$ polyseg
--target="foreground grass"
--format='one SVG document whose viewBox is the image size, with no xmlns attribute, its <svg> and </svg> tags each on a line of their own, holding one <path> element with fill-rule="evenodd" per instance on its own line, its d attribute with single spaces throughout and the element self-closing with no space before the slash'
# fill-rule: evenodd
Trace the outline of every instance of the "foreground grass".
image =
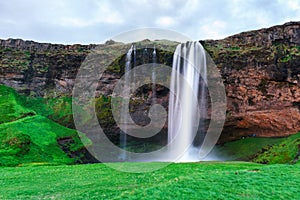
<svg viewBox="0 0 300 200">
<path fill-rule="evenodd" d="M 300 199 L 300 165 L 265 165 L 250 163 L 234 162 L 236 163 L 227 162 L 225 163 L 191 163 L 171 164 L 166 167 L 156 171 L 147 173 L 128 173 L 116 171 L 103 164 L 65 166 L 43 166 L 10 168 L 6 167 L 0 168 L 0 199 L 82 199 Z M 151 167 L 159 164 L 157 163 L 125 163 L 124 166 L 129 165 L 136 165 L 137 169 Z"/>
</svg>

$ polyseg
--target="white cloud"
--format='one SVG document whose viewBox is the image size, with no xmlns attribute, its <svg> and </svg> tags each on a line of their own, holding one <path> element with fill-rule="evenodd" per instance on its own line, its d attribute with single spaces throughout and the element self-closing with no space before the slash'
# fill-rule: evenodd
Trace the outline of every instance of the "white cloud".
<svg viewBox="0 0 300 200">
<path fill-rule="evenodd" d="M 170 27 L 174 25 L 176 24 L 174 23 L 176 23 L 174 18 L 168 16 L 164 16 L 162 17 L 158 17 L 155 22 L 156 25 L 160 27 Z"/>
<path fill-rule="evenodd" d="M 293 10 L 298 10 L 299 12 L 300 8 L 300 2 L 299 1 L 291 0 L 284 0 L 283 2 L 285 3 L 287 7 Z"/>
<path fill-rule="evenodd" d="M 90 6 L 84 7 L 79 7 L 77 8 L 79 12 L 83 12 L 83 14 L 78 14 L 71 12 L 73 11 L 67 12 L 66 11 L 65 15 L 59 15 L 56 17 L 62 17 L 56 22 L 61 26 L 72 27 L 85 28 L 83 27 L 94 26 L 98 24 L 118 25 L 123 23 L 124 21 L 119 11 L 115 10 L 109 2 L 102 1 L 101 3 L 99 2 L 92 2 L 94 3 Z M 71 5 L 69 4 L 65 4 L 64 7 L 66 8 Z"/>
<path fill-rule="evenodd" d="M 160 8 L 165 9 L 172 9 L 173 7 L 173 5 L 174 1 L 168 0 L 157 0 L 158 3 L 157 3 Z"/>
<path fill-rule="evenodd" d="M 106 16 L 96 16 L 95 18 L 85 19 L 68 17 L 68 18 L 63 17 L 59 22 L 58 24 L 62 26 L 73 27 L 77 27 L 82 28 L 90 26 L 92 26 L 103 23 L 104 24 L 108 24 L 115 25 L 122 24 L 124 21 L 119 13 L 111 13 Z"/>
<path fill-rule="evenodd" d="M 219 39 L 224 37 L 224 30 L 226 27 L 226 23 L 224 21 L 220 21 L 216 20 L 216 21 L 211 22 L 213 23 L 203 25 L 200 29 L 201 38 L 199 39 Z"/>
<path fill-rule="evenodd" d="M 70 43 L 78 42 L 83 43 L 93 43 L 102 41 L 119 33 L 136 28 L 149 27 L 168 28 L 186 35 L 194 39 L 214 38 L 220 38 L 244 31 L 280 24 L 291 20 L 295 21 L 300 20 L 300 2 L 295 0 L 253 0 L 249 1 L 239 0 L 211 0 L 207 1 L 203 0 L 123 0 L 116 1 L 106 0 L 88 0 L 84 1 L 78 0 L 50 0 L 38 1 L 30 0 L 26 1 L 18 0 L 12 0 L 8 1 L 0 1 L 0 38 L 15 37 L 43 41 Z"/>
</svg>

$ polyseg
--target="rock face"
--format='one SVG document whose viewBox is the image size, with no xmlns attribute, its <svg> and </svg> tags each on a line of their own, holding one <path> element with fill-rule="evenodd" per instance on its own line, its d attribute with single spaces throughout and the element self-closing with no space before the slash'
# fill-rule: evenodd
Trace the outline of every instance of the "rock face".
<svg viewBox="0 0 300 200">
<path fill-rule="evenodd" d="M 205 41 L 204 44 L 212 56 L 217 65 L 220 69 L 225 84 L 228 104 L 227 119 L 222 135 L 221 140 L 235 139 L 243 136 L 252 135 L 265 137 L 284 136 L 300 131 L 300 115 L 299 111 L 300 89 L 300 23 L 296 22 L 292 22 L 286 24 L 256 31 L 252 31 L 243 33 L 229 37 L 223 40 L 215 41 Z"/>
<path fill-rule="evenodd" d="M 237 139 L 245 136 L 278 137 L 294 134 L 300 130 L 300 22 L 291 22 L 282 25 L 260 30 L 241 33 L 221 40 L 212 40 L 200 41 L 211 56 L 220 70 L 226 88 L 228 108 L 226 122 L 219 142 Z M 44 44 L 28 41 L 9 39 L 0 41 L 0 83 L 10 86 L 26 94 L 37 96 L 45 96 L 70 95 L 78 69 L 84 59 L 94 45 L 62 45 Z M 118 58 L 109 68 L 103 76 L 98 85 L 98 94 L 110 95 L 116 83 L 124 72 L 125 55 Z M 136 98 L 137 102 L 133 107 L 138 105 L 145 110 L 151 104 L 147 98 L 151 95 L 151 90 L 145 87 L 143 92 Z M 172 65 L 172 50 L 158 52 L 158 62 L 168 65 Z M 129 45 L 116 45 L 112 40 L 105 44 L 109 50 L 104 54 L 109 56 L 119 48 L 123 50 L 129 49 Z M 157 100 L 166 106 L 168 98 L 168 91 L 163 88 L 159 88 L 160 95 Z M 144 112 L 139 111 L 133 114 L 137 120 Z M 172 48 L 176 47 L 176 43 L 171 44 Z M 140 103 L 143 99 L 145 103 Z"/>
<path fill-rule="evenodd" d="M 50 89 L 56 89 L 56 92 L 69 93 L 73 85 L 74 76 L 76 76 L 77 70 L 81 63 L 84 59 L 89 49 L 93 48 L 93 45 L 83 46 L 85 45 L 56 45 L 45 43 L 38 43 L 31 41 L 25 41 L 18 39 L 10 39 L 6 40 L 0 40 L 0 82 L 4 84 L 12 87 L 23 93 L 39 96 L 46 96 Z"/>
</svg>

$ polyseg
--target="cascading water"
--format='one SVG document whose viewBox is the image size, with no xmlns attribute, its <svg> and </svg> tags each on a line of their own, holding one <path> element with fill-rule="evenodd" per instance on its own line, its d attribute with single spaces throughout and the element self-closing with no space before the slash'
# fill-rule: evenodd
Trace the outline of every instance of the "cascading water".
<svg viewBox="0 0 300 200">
<path fill-rule="evenodd" d="M 136 45 L 133 45 L 133 68 L 136 67 Z M 135 77 L 136 75 L 134 70 L 132 79 L 133 87 L 135 87 Z"/>
<path fill-rule="evenodd" d="M 148 51 L 148 47 L 146 46 L 143 52 L 143 63 L 145 64 L 149 63 L 149 56 Z"/>
<path fill-rule="evenodd" d="M 168 152 L 160 157 L 153 161 L 172 161 L 176 160 L 177 162 L 198 161 L 200 160 L 200 143 L 205 133 L 204 129 L 205 124 L 203 119 L 207 119 L 207 90 L 206 92 L 207 79 L 206 60 L 205 51 L 199 42 L 188 42 L 183 44 L 178 45 L 174 54 L 170 86 L 168 125 Z M 156 104 L 156 76 L 155 67 L 157 60 L 157 53 L 154 45 L 152 56 L 152 104 Z M 136 66 L 136 49 L 133 44 L 126 54 L 125 73 L 127 73 L 132 69 L 131 65 Z M 121 118 L 124 122 L 123 129 L 120 134 L 120 147 L 125 150 L 127 146 L 127 137 L 126 132 L 129 128 L 127 124 L 128 120 L 122 113 L 126 113 L 126 110 L 121 110 Z M 143 62 L 149 62 L 149 55 L 150 53 L 146 47 L 142 53 Z M 125 83 L 128 87 L 134 78 L 135 77 L 125 76 Z M 126 153 L 126 151 L 121 151 L 120 160 L 128 160 Z M 133 63 L 132 60 L 132 53 L 133 55 Z"/>
<path fill-rule="evenodd" d="M 152 104 L 155 104 L 156 102 L 156 74 L 155 70 L 156 60 L 156 51 L 155 46 L 154 46 L 152 58 L 153 67 L 152 72 Z"/>
<path fill-rule="evenodd" d="M 205 51 L 199 42 L 186 42 L 188 43 L 178 45 L 174 54 L 171 78 L 170 90 L 175 93 L 170 92 L 169 101 L 168 132 L 168 142 L 171 159 L 176 157 L 178 162 L 192 161 L 196 161 L 200 160 L 199 152 L 201 147 L 194 146 L 195 136 L 199 137 L 203 137 L 204 132 L 196 134 L 198 130 L 199 121 L 196 119 L 205 119 L 207 115 L 207 106 L 206 87 L 207 79 L 206 62 Z"/>
<path fill-rule="evenodd" d="M 128 116 L 123 113 L 126 113 L 126 109 L 128 108 L 122 107 L 123 111 L 121 113 L 121 119 L 123 119 L 124 126 L 123 131 L 121 129 L 120 136 L 120 147 L 124 150 L 126 150 L 127 144 L 127 133 L 126 135 L 127 127 L 127 123 L 128 121 L 126 117 Z M 125 74 L 129 72 L 131 69 L 131 60 L 132 52 L 134 48 L 133 45 L 132 45 L 130 49 L 128 51 L 126 55 L 125 72 Z M 122 151 L 122 155 L 121 153 L 120 158 L 122 160 L 127 160 L 126 151 Z M 131 77 L 127 76 L 125 76 L 125 85 L 128 86 L 129 86 Z"/>
</svg>

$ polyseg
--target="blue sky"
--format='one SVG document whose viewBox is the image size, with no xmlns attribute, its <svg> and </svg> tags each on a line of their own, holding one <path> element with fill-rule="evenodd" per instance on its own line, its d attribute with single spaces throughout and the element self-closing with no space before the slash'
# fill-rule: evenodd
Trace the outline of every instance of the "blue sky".
<svg viewBox="0 0 300 200">
<path fill-rule="evenodd" d="M 149 27 L 168 29 L 181 33 L 195 40 L 202 39 L 219 39 L 244 31 L 262 28 L 284 23 L 290 21 L 300 21 L 300 0 L 294 0 L 193 0 L 84 0 L 51 0 L 37 1 L 29 0 L 25 1 L 21 0 L 0 1 L 0 38 L 4 39 L 11 38 L 19 38 L 43 42 L 62 43 L 68 44 L 79 43 L 85 44 L 94 43 L 101 43 L 123 32 L 138 28 Z"/>
</svg>

